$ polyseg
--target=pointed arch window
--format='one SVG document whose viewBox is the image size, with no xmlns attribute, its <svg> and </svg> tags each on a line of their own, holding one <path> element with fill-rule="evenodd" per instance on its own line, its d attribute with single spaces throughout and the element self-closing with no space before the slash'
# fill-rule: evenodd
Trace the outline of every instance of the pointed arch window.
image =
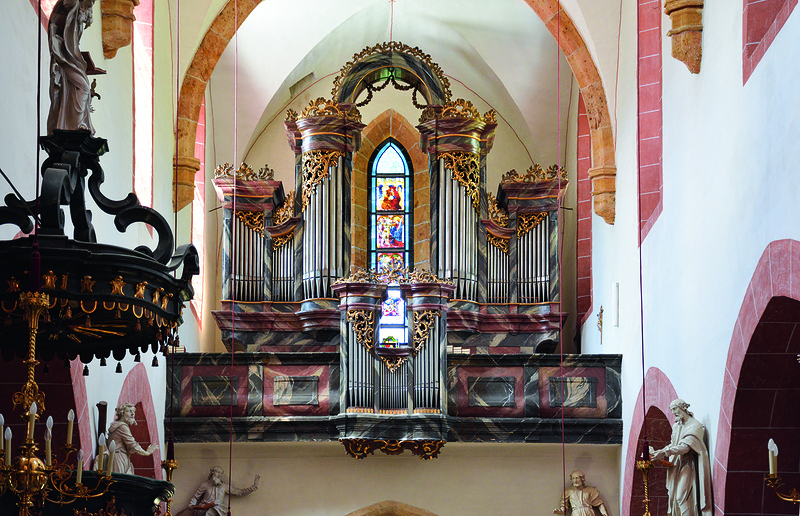
<svg viewBox="0 0 800 516">
<path fill-rule="evenodd" d="M 410 160 L 406 151 L 396 140 L 390 138 L 380 145 L 371 158 L 369 166 L 370 186 L 370 241 L 369 260 L 371 268 L 381 272 L 398 268 L 413 267 L 412 231 L 413 227 L 413 184 L 409 166 Z"/>
</svg>

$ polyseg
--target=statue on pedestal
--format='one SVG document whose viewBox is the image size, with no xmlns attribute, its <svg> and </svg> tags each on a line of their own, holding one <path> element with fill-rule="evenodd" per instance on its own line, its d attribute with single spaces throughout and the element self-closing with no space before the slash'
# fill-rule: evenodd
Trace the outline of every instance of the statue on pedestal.
<svg viewBox="0 0 800 516">
<path fill-rule="evenodd" d="M 226 486 L 222 478 L 224 471 L 219 465 L 210 469 L 208 479 L 202 482 L 191 499 L 188 507 L 175 516 L 224 516 L 228 515 L 229 496 L 245 496 L 257 490 L 260 476 L 256 474 L 253 485 L 242 489 Z"/>
<path fill-rule="evenodd" d="M 585 475 L 581 470 L 576 470 L 571 473 L 570 478 L 573 487 L 565 489 L 559 508 L 553 510 L 553 514 L 569 514 L 572 516 L 595 516 L 595 508 L 597 508 L 602 516 L 608 516 L 604 503 L 598 489 L 593 486 L 587 486 L 585 483 Z"/>
<path fill-rule="evenodd" d="M 679 398 L 670 403 L 670 409 L 675 417 L 670 444 L 659 450 L 650 449 L 651 459 L 655 461 L 665 459 L 672 463 L 667 473 L 668 507 L 667 515 L 672 516 L 711 516 L 713 512 L 710 459 L 704 440 L 705 429 L 701 423 L 694 418 L 692 413 L 688 411 L 689 404 Z"/>
<path fill-rule="evenodd" d="M 118 473 L 135 474 L 130 459 L 131 455 L 135 453 L 144 456 L 150 456 L 159 446 L 151 443 L 145 451 L 136 441 L 131 433 L 130 426 L 137 424 L 135 418 L 135 406 L 130 403 L 123 403 L 116 408 L 116 420 L 108 427 L 108 442 L 109 446 L 112 441 L 116 443 L 116 452 L 114 455 L 113 472 Z M 113 466 L 109 464 L 109 469 Z"/>
<path fill-rule="evenodd" d="M 58 0 L 53 9 L 48 23 L 48 39 L 51 58 L 50 71 L 50 95 L 51 105 L 47 123 L 47 134 L 53 134 L 54 130 L 87 130 L 93 135 L 95 131 L 90 120 L 91 86 L 86 72 L 87 64 L 80 52 L 80 41 L 84 28 L 92 24 L 92 8 L 95 0 Z"/>
</svg>

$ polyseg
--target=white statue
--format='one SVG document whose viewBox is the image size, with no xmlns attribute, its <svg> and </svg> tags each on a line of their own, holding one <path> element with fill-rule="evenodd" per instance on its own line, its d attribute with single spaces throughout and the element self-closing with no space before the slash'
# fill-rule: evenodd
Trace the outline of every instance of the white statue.
<svg viewBox="0 0 800 516">
<path fill-rule="evenodd" d="M 91 134 L 95 132 L 90 119 L 91 87 L 86 71 L 87 65 L 81 53 L 79 44 L 84 28 L 92 24 L 92 8 L 95 0 L 58 0 L 53 9 L 48 23 L 48 36 L 51 59 L 50 70 L 51 77 L 50 86 L 50 95 L 51 105 L 47 123 L 48 134 L 52 134 L 55 129 L 64 130 L 88 130 Z"/>
<path fill-rule="evenodd" d="M 570 478 L 573 487 L 565 489 L 559 508 L 553 510 L 553 514 L 567 514 L 568 509 L 571 516 L 595 516 L 594 508 L 599 509 L 601 515 L 608 516 L 608 514 L 601 496 L 597 488 L 593 486 L 587 486 L 585 483 L 585 475 L 581 470 L 576 470 L 571 473 Z"/>
<path fill-rule="evenodd" d="M 709 516 L 713 514 L 710 459 L 704 441 L 705 430 L 701 423 L 694 418 L 692 413 L 688 411 L 689 404 L 679 398 L 670 403 L 670 409 L 674 415 L 676 421 L 673 427 L 670 444 L 657 451 L 650 447 L 651 460 L 665 459 L 672 463 L 667 473 L 666 485 L 668 492 L 668 516 Z"/>
<path fill-rule="evenodd" d="M 150 444 L 146 450 L 141 447 L 132 436 L 130 426 L 136 425 L 135 412 L 135 406 L 130 403 L 126 403 L 119 405 L 116 409 L 116 420 L 108 427 L 108 446 L 112 441 L 116 443 L 116 450 L 114 457 L 113 472 L 118 473 L 135 474 L 129 457 L 134 453 L 145 456 L 150 456 L 159 446 L 155 444 Z"/>
<path fill-rule="evenodd" d="M 189 502 L 189 506 L 175 516 L 226 516 L 228 512 L 229 496 L 245 496 L 257 490 L 260 476 L 256 474 L 253 485 L 242 489 L 231 487 L 229 491 L 222 478 L 224 471 L 219 465 L 210 469 L 208 479 L 202 482 Z"/>
</svg>

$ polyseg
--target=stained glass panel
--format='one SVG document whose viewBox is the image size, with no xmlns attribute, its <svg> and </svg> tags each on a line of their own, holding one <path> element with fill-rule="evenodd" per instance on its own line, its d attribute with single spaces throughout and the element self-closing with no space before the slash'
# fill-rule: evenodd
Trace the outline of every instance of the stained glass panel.
<svg viewBox="0 0 800 516">
<path fill-rule="evenodd" d="M 405 228 L 403 215 L 379 215 L 377 218 L 377 247 L 381 249 L 392 248 L 405 248 Z"/>
<path fill-rule="evenodd" d="M 387 293 L 387 299 L 381 304 L 381 313 L 380 324 L 395 325 L 401 325 L 405 324 L 406 310 L 404 301 L 401 297 L 400 291 L 396 289 L 390 289 Z"/>
<path fill-rule="evenodd" d="M 381 211 L 403 211 L 405 208 L 405 180 L 401 177 L 380 177 L 375 179 L 377 182 L 375 195 L 376 205 L 376 210 Z"/>
<path fill-rule="evenodd" d="M 407 345 L 408 341 L 407 334 L 407 329 L 403 327 L 392 327 L 380 326 L 378 333 L 378 345 L 384 347 L 397 347 L 400 345 Z"/>
<path fill-rule="evenodd" d="M 377 271 L 381 272 L 404 268 L 405 267 L 402 253 L 378 253 L 377 264 Z"/>
<path fill-rule="evenodd" d="M 376 173 L 380 175 L 403 175 L 406 173 L 405 166 L 405 162 L 398 149 L 393 145 L 387 145 L 377 160 L 375 167 Z"/>
</svg>

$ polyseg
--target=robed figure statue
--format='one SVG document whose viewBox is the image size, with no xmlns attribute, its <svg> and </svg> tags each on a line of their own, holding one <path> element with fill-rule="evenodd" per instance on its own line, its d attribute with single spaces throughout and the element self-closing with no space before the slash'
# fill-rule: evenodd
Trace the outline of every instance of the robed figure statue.
<svg viewBox="0 0 800 516">
<path fill-rule="evenodd" d="M 701 423 L 694 418 L 692 413 L 688 411 L 689 404 L 679 398 L 670 403 L 670 409 L 675 417 L 670 444 L 659 450 L 650 450 L 652 460 L 665 459 L 672 463 L 667 472 L 668 516 L 709 516 L 713 515 L 711 472 L 710 460 L 704 440 L 705 429 Z"/>
<path fill-rule="evenodd" d="M 48 39 L 51 58 L 50 71 L 50 95 L 51 105 L 47 123 L 47 134 L 52 134 L 54 130 L 88 130 L 91 135 L 95 132 L 90 119 L 91 87 L 86 71 L 87 65 L 81 53 L 79 44 L 84 28 L 92 24 L 92 9 L 94 0 L 58 0 L 53 9 L 48 23 Z"/>
</svg>

